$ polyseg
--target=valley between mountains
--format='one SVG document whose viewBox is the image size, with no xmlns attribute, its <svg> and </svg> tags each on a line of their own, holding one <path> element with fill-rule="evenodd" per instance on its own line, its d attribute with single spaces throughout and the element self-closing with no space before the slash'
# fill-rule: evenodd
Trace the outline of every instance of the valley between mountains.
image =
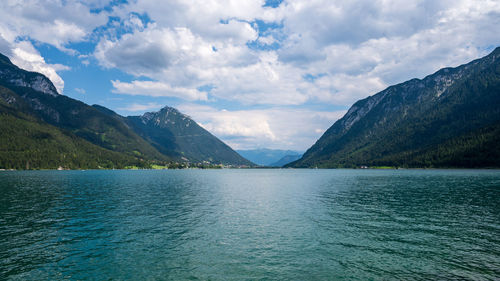
<svg viewBox="0 0 500 281">
<path fill-rule="evenodd" d="M 271 165 L 299 168 L 354 168 L 362 166 L 373 167 L 444 168 L 473 168 L 500 167 L 500 47 L 487 56 L 455 68 L 444 68 L 422 79 L 414 79 L 390 87 L 374 95 L 355 103 L 344 116 L 332 125 L 315 144 L 300 157 L 299 153 L 289 155 Z M 0 169 L 7 169 L 89 169 L 209 167 L 257 167 L 183 113 L 174 108 L 166 106 L 157 112 L 149 112 L 139 116 L 124 117 L 105 107 L 98 105 L 89 105 L 58 93 L 52 82 L 42 74 L 21 69 L 16 66 L 4 55 L 0 55 Z"/>
<path fill-rule="evenodd" d="M 102 106 L 96 105 L 91 106 L 77 100 L 59 94 L 50 80 L 42 74 L 23 70 L 14 65 L 6 56 L 0 55 L 0 169 L 54 169 L 60 167 L 72 169 L 111 168 L 192 167 L 249 167 L 254 165 L 200 126 L 188 116 L 171 107 L 165 107 L 158 112 L 150 112 L 140 116 L 123 117 Z"/>
</svg>

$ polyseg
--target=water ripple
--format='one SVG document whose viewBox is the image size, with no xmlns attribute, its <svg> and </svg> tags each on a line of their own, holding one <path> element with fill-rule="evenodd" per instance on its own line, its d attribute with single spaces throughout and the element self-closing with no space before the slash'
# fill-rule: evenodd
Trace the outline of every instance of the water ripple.
<svg viewBox="0 0 500 281">
<path fill-rule="evenodd" d="M 458 279 L 493 280 L 500 276 L 500 171 L 434 170 L 427 171 L 317 170 L 183 170 L 179 171 L 84 171 L 0 172 L 0 279 L 15 280 L 105 279 L 132 280 L 361 280 L 454 280 Z"/>
</svg>

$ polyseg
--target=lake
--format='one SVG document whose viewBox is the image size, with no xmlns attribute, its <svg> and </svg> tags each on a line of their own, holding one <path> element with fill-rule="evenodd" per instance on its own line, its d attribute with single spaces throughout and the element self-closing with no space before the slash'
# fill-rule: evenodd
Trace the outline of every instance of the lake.
<svg viewBox="0 0 500 281">
<path fill-rule="evenodd" d="M 304 280 L 361 280 L 498 279 L 500 275 L 500 170 L 321 170 L 235 169 L 228 170 L 4 171 L 0 172 L 0 279 L 15 280 L 71 279 L 76 280 Z"/>
</svg>

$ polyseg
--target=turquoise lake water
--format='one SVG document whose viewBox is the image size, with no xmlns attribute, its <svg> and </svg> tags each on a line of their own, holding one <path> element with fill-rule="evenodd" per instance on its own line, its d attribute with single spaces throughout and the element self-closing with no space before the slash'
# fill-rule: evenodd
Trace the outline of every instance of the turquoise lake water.
<svg viewBox="0 0 500 281">
<path fill-rule="evenodd" d="M 322 280 L 434 280 L 463 279 L 492 280 L 500 278 L 500 170 L 266 170 L 176 170 L 154 171 L 0 171 L 0 280 Z"/>
</svg>

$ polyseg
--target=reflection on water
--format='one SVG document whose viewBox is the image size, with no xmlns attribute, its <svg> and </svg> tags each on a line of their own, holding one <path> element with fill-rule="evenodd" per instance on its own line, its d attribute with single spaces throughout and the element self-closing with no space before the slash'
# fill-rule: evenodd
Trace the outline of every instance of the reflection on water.
<svg viewBox="0 0 500 281">
<path fill-rule="evenodd" d="M 435 170 L 431 171 L 409 170 L 384 171 L 370 170 L 179 170 L 175 171 L 68 171 L 0 172 L 0 279 L 202 279 L 222 280 L 231 279 L 292 279 L 296 280 L 367 279 L 496 279 L 500 274 L 500 171 Z"/>
</svg>

